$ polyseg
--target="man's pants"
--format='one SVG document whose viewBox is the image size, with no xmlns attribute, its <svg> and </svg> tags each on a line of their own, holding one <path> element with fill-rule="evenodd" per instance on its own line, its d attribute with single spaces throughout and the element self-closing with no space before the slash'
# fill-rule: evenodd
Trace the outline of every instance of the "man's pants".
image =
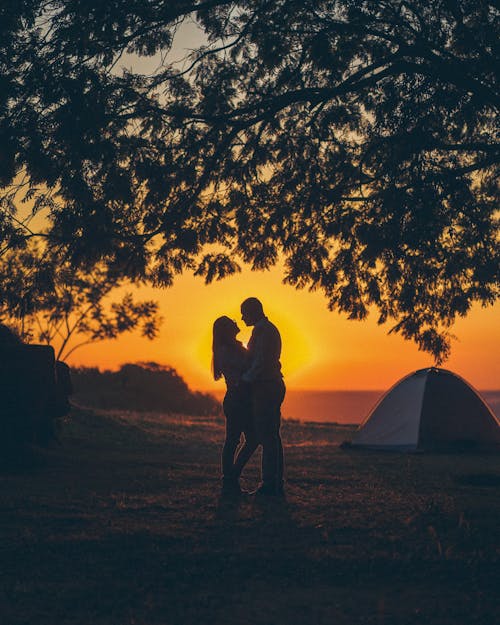
<svg viewBox="0 0 500 625">
<path fill-rule="evenodd" d="M 252 386 L 252 402 L 254 422 L 257 440 L 262 446 L 262 482 L 266 485 L 279 488 L 282 486 L 284 465 L 282 441 L 280 435 L 280 410 L 286 391 L 283 379 L 268 381 L 255 381 Z"/>
</svg>

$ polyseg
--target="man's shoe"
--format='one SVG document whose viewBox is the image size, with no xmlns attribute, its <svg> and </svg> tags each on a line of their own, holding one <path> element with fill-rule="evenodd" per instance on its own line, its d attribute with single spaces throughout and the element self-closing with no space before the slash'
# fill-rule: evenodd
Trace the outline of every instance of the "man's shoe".
<svg viewBox="0 0 500 625">
<path fill-rule="evenodd" d="M 279 487 L 269 484 L 263 484 L 257 488 L 252 494 L 257 495 L 255 496 L 283 497 L 284 493 L 283 486 Z"/>
</svg>

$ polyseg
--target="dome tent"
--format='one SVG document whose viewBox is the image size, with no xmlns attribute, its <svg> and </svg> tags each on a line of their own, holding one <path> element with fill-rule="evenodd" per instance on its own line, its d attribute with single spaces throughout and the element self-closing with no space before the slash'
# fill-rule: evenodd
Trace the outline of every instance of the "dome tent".
<svg viewBox="0 0 500 625">
<path fill-rule="evenodd" d="M 500 426 L 495 416 L 477 392 L 464 380 L 450 371 L 434 367 L 419 370 L 405 377 L 395 384 L 379 401 L 354 435 L 352 442 L 353 447 L 377 449 L 408 451 L 442 449 L 500 448 Z"/>
</svg>

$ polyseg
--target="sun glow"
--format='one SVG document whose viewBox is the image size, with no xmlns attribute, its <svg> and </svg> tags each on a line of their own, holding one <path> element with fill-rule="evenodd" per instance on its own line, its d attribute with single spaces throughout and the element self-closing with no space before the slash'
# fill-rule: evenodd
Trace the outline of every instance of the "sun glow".
<svg viewBox="0 0 500 625">
<path fill-rule="evenodd" d="M 245 272 L 245 278 L 237 276 L 204 288 L 208 291 L 220 292 L 223 297 L 203 298 L 204 305 L 214 310 L 204 320 L 204 325 L 199 334 L 186 338 L 189 344 L 189 349 L 194 357 L 194 365 L 202 376 L 207 369 L 207 363 L 211 363 L 212 347 L 212 323 L 218 316 L 225 315 L 235 320 L 240 329 L 238 339 L 246 346 L 251 336 L 252 328 L 246 326 L 241 319 L 240 304 L 246 297 L 253 295 L 258 296 L 263 303 L 266 315 L 279 328 L 283 346 L 281 362 L 284 375 L 291 383 L 298 378 L 316 361 L 320 350 L 315 344 L 312 336 L 305 333 L 301 327 L 302 316 L 294 314 L 293 298 L 283 306 L 282 292 L 277 302 L 272 291 L 262 290 L 259 281 L 267 282 L 274 277 L 271 272 L 253 274 Z M 246 290 L 252 284 L 253 290 Z M 237 291 L 229 297 L 231 291 Z M 191 280 L 186 276 L 184 280 Z"/>
<path fill-rule="evenodd" d="M 350 321 L 344 316 L 328 311 L 325 298 L 321 293 L 298 290 L 281 282 L 283 268 L 277 267 L 271 271 L 255 273 L 245 268 L 241 273 L 206 286 L 201 279 L 187 274 L 179 277 L 172 288 L 164 289 L 141 288 L 136 294 L 138 299 L 151 298 L 159 301 L 165 321 L 159 337 L 151 343 L 136 334 L 125 335 L 118 340 L 88 346 L 75 353 L 69 364 L 116 368 L 123 362 L 154 361 L 175 367 L 193 389 L 224 389 L 223 381 L 214 382 L 211 373 L 212 324 L 217 317 L 225 315 L 236 320 L 241 330 L 238 338 L 246 344 L 252 331 L 241 321 L 240 304 L 246 297 L 255 296 L 262 300 L 267 317 L 279 327 L 283 344 L 282 362 L 287 388 L 301 389 L 384 389 L 406 374 L 416 369 L 433 365 L 430 355 L 418 351 L 415 345 L 396 335 L 387 335 L 389 326 L 377 326 L 375 313 L 363 322 Z M 460 319 L 452 330 L 458 338 L 453 345 L 451 358 L 444 366 L 467 378 L 477 388 L 498 388 L 500 378 L 500 362 L 498 358 L 498 347 L 500 343 L 499 305 L 485 309 L 476 306 L 465 319 Z"/>
<path fill-rule="evenodd" d="M 266 313 L 279 329 L 282 338 L 283 348 L 281 361 L 284 375 L 289 381 L 299 377 L 315 359 L 315 349 L 311 340 L 304 336 L 296 322 L 285 313 L 276 312 L 272 307 L 267 307 Z M 210 325 L 194 342 L 193 351 L 197 362 L 204 370 L 211 361 L 212 349 L 212 334 Z M 238 314 L 227 314 L 238 323 L 241 331 L 237 338 L 246 346 L 250 338 L 252 329 L 245 326 Z"/>
</svg>

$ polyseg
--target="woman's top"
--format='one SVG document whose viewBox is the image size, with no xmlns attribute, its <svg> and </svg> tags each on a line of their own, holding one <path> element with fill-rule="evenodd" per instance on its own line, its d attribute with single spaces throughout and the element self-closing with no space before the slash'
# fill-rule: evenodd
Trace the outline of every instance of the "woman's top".
<svg viewBox="0 0 500 625">
<path fill-rule="evenodd" d="M 220 346 L 218 361 L 220 369 L 225 380 L 228 389 L 236 387 L 240 383 L 243 372 L 248 368 L 248 353 L 241 343 L 237 342 L 233 344 L 224 344 Z"/>
</svg>

